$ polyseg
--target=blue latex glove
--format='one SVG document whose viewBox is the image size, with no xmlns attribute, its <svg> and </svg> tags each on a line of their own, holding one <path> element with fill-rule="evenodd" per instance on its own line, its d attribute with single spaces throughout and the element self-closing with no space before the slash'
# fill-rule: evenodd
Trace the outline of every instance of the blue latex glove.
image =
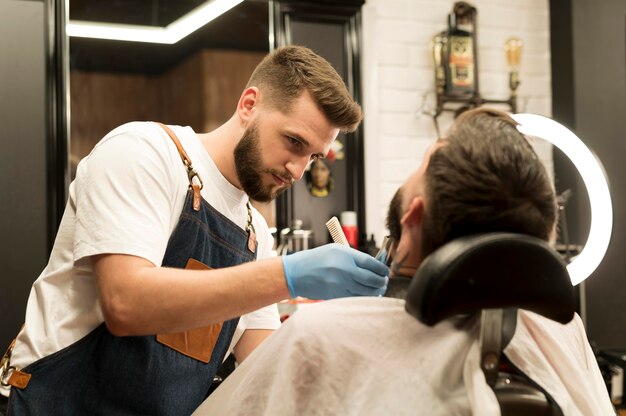
<svg viewBox="0 0 626 416">
<path fill-rule="evenodd" d="M 289 291 L 292 297 L 300 296 L 312 299 L 328 299 L 352 296 L 378 296 L 384 294 L 387 287 L 389 271 L 386 266 L 369 255 L 344 245 L 336 244 L 329 244 L 312 249 L 301 251 L 281 257 Z"/>
</svg>

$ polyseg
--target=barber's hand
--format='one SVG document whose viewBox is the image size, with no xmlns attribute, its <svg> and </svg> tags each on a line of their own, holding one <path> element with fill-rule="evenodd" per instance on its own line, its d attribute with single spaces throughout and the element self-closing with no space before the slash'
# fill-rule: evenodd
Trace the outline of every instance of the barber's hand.
<svg viewBox="0 0 626 416">
<path fill-rule="evenodd" d="M 389 271 L 386 266 L 369 255 L 349 247 L 337 244 L 329 244 L 315 248 L 298 252 L 282 257 L 283 265 L 288 287 L 292 297 L 300 296 L 312 299 L 327 299 L 352 296 L 378 296 L 384 294 L 387 287 Z"/>
</svg>

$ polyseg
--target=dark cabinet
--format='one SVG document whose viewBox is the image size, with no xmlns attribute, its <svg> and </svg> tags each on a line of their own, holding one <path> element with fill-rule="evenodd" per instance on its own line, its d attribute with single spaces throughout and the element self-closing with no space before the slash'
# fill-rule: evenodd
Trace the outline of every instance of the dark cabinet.
<svg viewBox="0 0 626 416">
<path fill-rule="evenodd" d="M 64 132 L 65 125 L 62 44 L 64 37 L 62 24 L 64 1 L 23 1 L 0 1 L 0 105 L 0 227 L 0 350 L 6 348 L 23 323 L 26 302 L 31 285 L 45 265 L 64 205 L 67 182 L 67 136 Z"/>
</svg>

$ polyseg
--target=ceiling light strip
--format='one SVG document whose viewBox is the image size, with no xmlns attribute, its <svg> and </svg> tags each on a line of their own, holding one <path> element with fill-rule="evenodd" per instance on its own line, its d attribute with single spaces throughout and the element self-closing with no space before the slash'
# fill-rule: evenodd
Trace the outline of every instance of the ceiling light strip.
<svg viewBox="0 0 626 416">
<path fill-rule="evenodd" d="M 174 43 L 200 28 L 242 2 L 244 0 L 215 0 L 204 3 L 190 12 L 167 26 L 168 33 Z"/>
<path fill-rule="evenodd" d="M 111 23 L 70 20 L 66 26 L 67 36 L 125 41 L 130 41 L 167 44 L 174 44 L 219 16 L 242 2 L 244 0 L 214 0 L 206 2 L 164 28 L 151 26 L 137 25 L 130 25 Z"/>
<path fill-rule="evenodd" d="M 66 26 L 66 32 L 68 36 L 77 37 L 103 39 L 125 41 L 130 41 L 169 44 L 174 43 L 170 40 L 171 36 L 164 28 L 136 25 L 129 25 L 83 21 L 70 21 Z"/>
</svg>

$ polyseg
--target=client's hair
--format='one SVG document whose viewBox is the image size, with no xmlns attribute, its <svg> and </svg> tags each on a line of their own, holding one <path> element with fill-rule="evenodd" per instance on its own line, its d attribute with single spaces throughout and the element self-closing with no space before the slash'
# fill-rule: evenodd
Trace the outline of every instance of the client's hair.
<svg viewBox="0 0 626 416">
<path fill-rule="evenodd" d="M 517 122 L 505 113 L 491 109 L 480 108 L 465 112 L 457 118 L 444 141 L 445 145 L 437 149 L 432 155 L 425 174 L 426 190 L 426 206 L 423 230 L 423 244 L 422 253 L 424 257 L 448 241 L 458 237 L 475 233 L 496 231 L 521 233 L 549 240 L 554 229 L 557 215 L 557 206 L 554 188 L 545 168 L 525 136 L 517 130 Z"/>
<path fill-rule="evenodd" d="M 361 107 L 351 96 L 343 80 L 329 62 L 308 48 L 301 46 L 286 46 L 277 49 L 269 54 L 259 63 L 248 82 L 247 87 L 256 86 L 263 91 L 270 107 L 278 110 L 286 114 L 290 112 L 293 102 L 306 90 L 311 94 L 318 106 L 333 126 L 343 131 L 355 131 L 362 119 Z"/>
</svg>

